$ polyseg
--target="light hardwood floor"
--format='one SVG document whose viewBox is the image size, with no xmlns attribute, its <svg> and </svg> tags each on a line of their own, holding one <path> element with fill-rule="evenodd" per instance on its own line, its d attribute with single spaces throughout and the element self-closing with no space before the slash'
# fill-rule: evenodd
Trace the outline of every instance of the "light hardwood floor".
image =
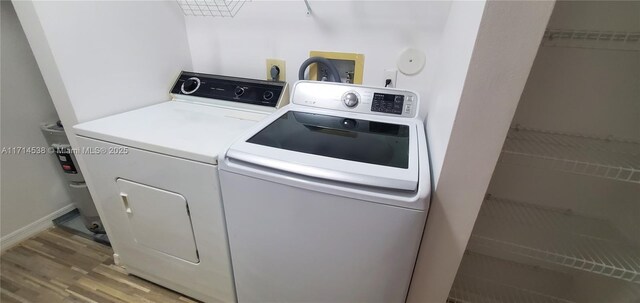
<svg viewBox="0 0 640 303">
<path fill-rule="evenodd" d="M 57 228 L 52 228 L 9 249 L 0 256 L 0 303 L 25 302 L 40 302 L 44 303 L 67 302 L 95 302 L 99 303 L 126 302 L 197 302 L 181 295 L 136 277 L 127 275 L 122 268 L 114 265 L 111 248 L 86 239 Z"/>
</svg>

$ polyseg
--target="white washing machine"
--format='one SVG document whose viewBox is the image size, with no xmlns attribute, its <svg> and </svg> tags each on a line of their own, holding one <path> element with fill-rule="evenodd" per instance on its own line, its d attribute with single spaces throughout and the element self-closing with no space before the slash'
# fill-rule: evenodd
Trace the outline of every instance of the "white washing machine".
<svg viewBox="0 0 640 303">
<path fill-rule="evenodd" d="M 292 103 L 261 122 L 231 145 L 220 165 L 220 180 L 238 299 L 238 303 L 271 302 L 368 302 L 405 302 L 426 218 L 431 188 L 429 160 L 423 122 L 417 116 L 419 97 L 410 91 L 322 82 L 300 81 L 292 89 Z"/>
<path fill-rule="evenodd" d="M 130 273 L 205 302 L 235 302 L 236 300 L 218 178 L 218 158 L 235 138 L 288 101 L 286 83 L 255 80 L 182 72 L 171 91 L 174 100 L 81 124 L 74 127 L 86 165 L 93 196 L 108 233 L 115 252 L 114 259 Z"/>
</svg>

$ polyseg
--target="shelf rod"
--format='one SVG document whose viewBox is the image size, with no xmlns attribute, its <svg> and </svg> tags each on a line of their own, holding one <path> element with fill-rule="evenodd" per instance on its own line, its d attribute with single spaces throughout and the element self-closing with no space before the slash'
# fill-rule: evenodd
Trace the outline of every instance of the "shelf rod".
<svg viewBox="0 0 640 303">
<path fill-rule="evenodd" d="M 312 10 L 308 1 L 309 0 L 304 0 L 304 2 L 306 6 L 307 10 L 306 14 L 309 15 L 313 14 L 312 13 Z"/>
</svg>

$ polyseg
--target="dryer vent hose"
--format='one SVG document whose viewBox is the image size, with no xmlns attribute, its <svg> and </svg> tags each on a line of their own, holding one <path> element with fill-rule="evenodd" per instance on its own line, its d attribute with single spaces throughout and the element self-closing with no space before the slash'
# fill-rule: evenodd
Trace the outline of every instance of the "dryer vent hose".
<svg viewBox="0 0 640 303">
<path fill-rule="evenodd" d="M 341 81 L 340 75 L 338 70 L 333 63 L 327 59 L 322 57 L 310 57 L 301 64 L 299 71 L 299 80 L 305 80 L 305 72 L 309 65 L 315 63 L 324 66 L 327 70 L 329 74 L 328 75 L 329 81 L 336 82 L 340 83 Z"/>
</svg>

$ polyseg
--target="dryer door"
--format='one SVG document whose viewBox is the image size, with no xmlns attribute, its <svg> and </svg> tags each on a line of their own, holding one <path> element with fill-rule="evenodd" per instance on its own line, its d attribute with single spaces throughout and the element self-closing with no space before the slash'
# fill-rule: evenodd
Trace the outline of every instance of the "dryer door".
<svg viewBox="0 0 640 303">
<path fill-rule="evenodd" d="M 182 195 L 119 178 L 116 182 L 120 191 L 123 211 L 127 214 L 132 235 L 136 244 L 197 264 L 199 260 L 187 201 Z"/>
</svg>

